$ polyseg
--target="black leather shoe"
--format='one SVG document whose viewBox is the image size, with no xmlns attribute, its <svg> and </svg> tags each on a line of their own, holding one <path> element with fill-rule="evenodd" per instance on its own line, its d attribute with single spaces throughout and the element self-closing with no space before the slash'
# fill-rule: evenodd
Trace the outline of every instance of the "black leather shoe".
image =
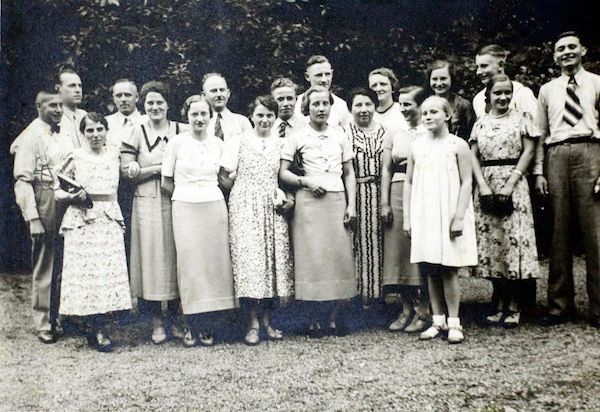
<svg viewBox="0 0 600 412">
<path fill-rule="evenodd" d="M 600 329 L 600 318 L 595 318 L 597 319 L 591 319 L 589 322 L 589 324 L 593 327 Z"/>
<path fill-rule="evenodd" d="M 53 331 L 47 330 L 43 330 L 38 332 L 37 336 L 39 341 L 45 344 L 51 344 L 56 342 L 57 340 L 56 335 Z"/>
<path fill-rule="evenodd" d="M 542 317 L 540 321 L 540 325 L 548 327 L 550 326 L 554 326 L 566 323 L 573 319 L 568 316 L 562 315 L 558 315 L 548 314 Z"/>
<path fill-rule="evenodd" d="M 329 335 L 331 336 L 344 337 L 348 335 L 349 334 L 349 330 L 345 325 L 341 323 L 337 323 L 332 321 L 329 326 Z"/>
</svg>

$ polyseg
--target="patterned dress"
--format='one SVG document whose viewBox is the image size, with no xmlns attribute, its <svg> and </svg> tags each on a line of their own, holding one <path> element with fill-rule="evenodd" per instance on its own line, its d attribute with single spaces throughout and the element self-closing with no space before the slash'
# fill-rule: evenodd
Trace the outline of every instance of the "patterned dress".
<svg viewBox="0 0 600 412">
<path fill-rule="evenodd" d="M 383 258 L 383 229 L 380 214 L 381 187 L 380 180 L 382 161 L 383 142 L 386 135 L 386 129 L 382 126 L 378 125 L 371 130 L 361 130 L 354 123 L 350 123 L 347 128 L 347 135 L 352 145 L 356 157 L 353 163 L 357 182 L 357 224 L 354 239 L 355 267 L 359 284 L 359 289 L 364 300 L 369 300 L 381 297 Z"/>
<path fill-rule="evenodd" d="M 276 213 L 273 202 L 273 194 L 278 185 L 278 175 L 282 140 L 275 137 L 261 138 L 250 135 L 245 135 L 240 138 L 235 182 L 229 198 L 229 225 L 230 245 L 236 297 L 258 299 L 278 297 L 290 297 L 293 293 L 293 267 L 288 228 L 285 218 Z"/>
<path fill-rule="evenodd" d="M 131 302 L 123 235 L 123 218 L 117 202 L 117 191 L 119 180 L 119 152 L 108 147 L 102 156 L 94 156 L 78 149 L 65 162 L 61 171 L 81 184 L 89 194 L 103 197 L 94 200 L 94 205 L 91 209 L 70 205 L 64 216 L 60 230 L 65 239 L 60 302 L 60 314 L 83 316 L 132 308 Z"/>
<path fill-rule="evenodd" d="M 521 178 L 515 186 L 512 196 L 514 211 L 510 216 L 500 217 L 482 213 L 477 196 L 475 198 L 475 206 L 479 264 L 473 270 L 474 276 L 490 278 L 501 278 L 513 280 L 538 278 L 540 271 L 537 253 L 531 202 L 527 179 Z M 476 122 L 471 135 L 471 141 L 478 144 L 481 160 L 494 160 L 519 159 L 523 150 L 523 139 L 539 137 L 539 133 L 534 127 L 530 117 L 512 109 L 503 115 L 497 117 L 486 113 Z M 482 166 L 483 176 L 493 192 L 498 192 L 510 176 L 515 165 Z"/>
</svg>

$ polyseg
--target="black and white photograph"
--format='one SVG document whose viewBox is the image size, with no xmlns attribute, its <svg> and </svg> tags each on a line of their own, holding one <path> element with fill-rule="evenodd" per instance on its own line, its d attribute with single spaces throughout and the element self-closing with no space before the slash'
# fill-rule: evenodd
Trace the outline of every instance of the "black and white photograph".
<svg viewBox="0 0 600 412">
<path fill-rule="evenodd" d="M 497 411 L 600 411 L 600 42 L 597 3 L 589 0 L 3 0 L 0 11 L 0 411 Z"/>
</svg>

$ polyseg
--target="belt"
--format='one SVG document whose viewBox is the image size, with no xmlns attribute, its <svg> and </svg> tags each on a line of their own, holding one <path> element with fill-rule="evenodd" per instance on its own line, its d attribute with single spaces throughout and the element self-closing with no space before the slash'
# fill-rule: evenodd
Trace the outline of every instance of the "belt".
<svg viewBox="0 0 600 412">
<path fill-rule="evenodd" d="M 494 159 L 490 160 L 483 160 L 481 161 L 481 165 L 482 167 L 495 166 L 502 166 L 517 165 L 519 160 L 520 159 Z"/>
<path fill-rule="evenodd" d="M 54 181 L 43 181 L 35 180 L 31 183 L 34 189 L 43 190 L 53 190 L 55 189 L 55 185 Z"/>
<path fill-rule="evenodd" d="M 590 143 L 600 143 L 600 138 L 596 138 L 591 135 L 589 136 L 573 137 L 562 140 L 557 142 L 553 142 L 548 144 L 544 144 L 544 148 L 548 149 L 554 146 L 569 144 Z"/>
<path fill-rule="evenodd" d="M 372 175 L 370 176 L 366 176 L 356 177 L 356 182 L 360 184 L 361 183 L 379 183 L 380 179 L 380 176 Z"/>
<path fill-rule="evenodd" d="M 88 194 L 88 196 L 91 200 L 95 202 L 110 201 L 114 201 L 118 200 L 116 194 Z"/>
<path fill-rule="evenodd" d="M 403 163 L 399 164 L 395 164 L 394 167 L 394 173 L 406 173 L 407 168 L 407 164 L 406 163 Z"/>
</svg>

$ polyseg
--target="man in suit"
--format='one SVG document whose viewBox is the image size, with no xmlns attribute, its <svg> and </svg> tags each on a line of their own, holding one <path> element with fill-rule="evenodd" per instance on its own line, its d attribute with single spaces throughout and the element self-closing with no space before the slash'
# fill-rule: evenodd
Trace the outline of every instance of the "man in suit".
<svg viewBox="0 0 600 412">
<path fill-rule="evenodd" d="M 561 76 L 541 86 L 539 96 L 539 120 L 542 137 L 537 144 L 534 168 L 537 191 L 549 197 L 552 208 L 553 226 L 548 284 L 548 301 L 549 311 L 542 321 L 546 326 L 565 322 L 575 316 L 573 268 L 573 230 L 575 224 L 580 229 L 586 260 L 588 298 L 589 302 L 589 322 L 596 327 L 600 327 L 600 132 L 599 128 L 600 76 L 586 71 L 582 66 L 582 59 L 587 50 L 582 44 L 580 37 L 575 32 L 566 32 L 559 35 L 554 46 L 554 60 L 561 69 Z"/>
<path fill-rule="evenodd" d="M 329 61 L 325 56 L 319 55 L 313 55 L 308 60 L 306 65 L 305 78 L 309 83 L 310 87 L 317 86 L 322 86 L 330 91 L 333 78 L 333 69 Z M 351 117 L 346 102 L 331 92 L 333 99 L 333 103 L 328 121 L 328 125 L 338 128 L 342 127 L 351 120 Z M 295 108 L 295 113 L 302 117 L 301 108 L 301 104 L 304 97 L 304 93 L 298 96 Z"/>
<path fill-rule="evenodd" d="M 32 243 L 32 293 L 33 319 L 39 341 L 46 343 L 52 343 L 56 341 L 55 331 L 58 305 L 58 274 L 54 269 L 56 234 L 56 208 L 54 191 L 57 186 L 56 172 L 66 154 L 73 150 L 72 142 L 69 137 L 59 133 L 59 126 L 63 113 L 63 105 L 60 97 L 55 91 L 40 91 L 36 98 L 38 117 L 28 132 L 21 135 L 19 146 L 15 153 L 14 170 L 15 183 L 14 188 L 17 203 L 28 226 Z"/>
<path fill-rule="evenodd" d="M 226 142 L 228 137 L 234 136 L 240 134 L 247 134 L 251 133 L 253 129 L 249 120 L 243 115 L 231 112 L 227 107 L 228 102 L 231 94 L 224 76 L 218 73 L 209 73 L 203 76 L 202 84 L 203 94 L 211 107 L 213 112 L 213 115 L 208 125 L 208 131 Z"/>
</svg>

